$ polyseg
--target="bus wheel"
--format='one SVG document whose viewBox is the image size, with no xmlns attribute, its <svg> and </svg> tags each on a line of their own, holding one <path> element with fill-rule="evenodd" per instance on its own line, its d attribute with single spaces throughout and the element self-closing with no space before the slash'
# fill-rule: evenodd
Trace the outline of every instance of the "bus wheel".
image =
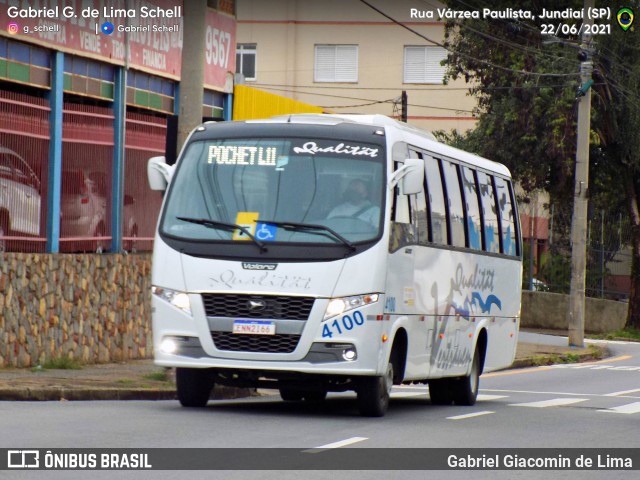
<svg viewBox="0 0 640 480">
<path fill-rule="evenodd" d="M 209 370 L 205 369 L 183 368 L 176 368 L 176 382 L 178 399 L 181 405 L 185 407 L 204 407 L 207 405 L 214 383 Z"/>
<path fill-rule="evenodd" d="M 390 361 L 387 366 L 387 370 L 386 375 L 373 377 L 365 377 L 361 378 L 359 387 L 357 391 L 357 398 L 361 415 L 371 417 L 383 417 L 388 409 L 390 394 L 393 384 L 393 365 Z"/>
<path fill-rule="evenodd" d="M 450 379 L 438 379 L 429 381 L 429 391 L 430 395 L 431 403 L 435 405 L 450 405 L 453 401 L 453 393 L 452 389 L 453 387 Z"/>
<path fill-rule="evenodd" d="M 303 393 L 301 390 L 282 388 L 279 389 L 281 398 L 285 401 L 301 401 L 303 398 Z"/>
<path fill-rule="evenodd" d="M 476 402 L 479 388 L 480 366 L 480 355 L 477 347 L 473 358 L 470 375 L 463 377 L 453 384 L 453 399 L 456 405 L 467 406 L 473 406 Z"/>
<path fill-rule="evenodd" d="M 307 402 L 320 402 L 324 401 L 327 395 L 327 391 L 325 390 L 308 390 L 310 391 L 305 391 L 303 394 L 304 400 Z"/>
</svg>

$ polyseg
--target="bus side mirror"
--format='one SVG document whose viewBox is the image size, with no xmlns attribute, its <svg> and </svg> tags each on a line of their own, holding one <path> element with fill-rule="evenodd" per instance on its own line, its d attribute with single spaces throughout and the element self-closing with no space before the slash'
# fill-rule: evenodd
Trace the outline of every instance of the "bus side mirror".
<svg viewBox="0 0 640 480">
<path fill-rule="evenodd" d="M 149 159 L 147 167 L 147 173 L 149 185 L 152 190 L 159 191 L 165 191 L 172 178 L 174 167 L 166 164 L 165 156 L 159 156 L 157 157 L 153 157 Z"/>
<path fill-rule="evenodd" d="M 424 169 L 424 159 L 408 158 L 400 168 L 394 172 L 389 181 L 389 188 L 391 189 L 401 182 L 402 191 L 401 189 L 402 194 L 408 195 L 420 193 L 423 189 L 424 179 L 425 174 Z"/>
<path fill-rule="evenodd" d="M 402 193 L 406 195 L 415 194 L 422 192 L 423 188 L 425 174 L 425 170 L 424 160 L 420 159 L 411 158 L 405 160 L 404 168 L 405 166 L 407 169 L 407 174 L 402 179 Z"/>
</svg>

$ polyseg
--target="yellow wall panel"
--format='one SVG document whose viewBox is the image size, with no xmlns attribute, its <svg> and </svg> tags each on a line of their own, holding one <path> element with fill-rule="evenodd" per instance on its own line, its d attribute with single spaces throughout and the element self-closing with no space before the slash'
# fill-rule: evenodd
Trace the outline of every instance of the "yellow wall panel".
<svg viewBox="0 0 640 480">
<path fill-rule="evenodd" d="M 323 113 L 323 108 L 301 102 L 282 96 L 266 92 L 244 85 L 235 85 L 234 90 L 233 113 L 233 120 L 245 120 L 267 118 L 277 115 L 281 115 L 301 113 Z"/>
</svg>

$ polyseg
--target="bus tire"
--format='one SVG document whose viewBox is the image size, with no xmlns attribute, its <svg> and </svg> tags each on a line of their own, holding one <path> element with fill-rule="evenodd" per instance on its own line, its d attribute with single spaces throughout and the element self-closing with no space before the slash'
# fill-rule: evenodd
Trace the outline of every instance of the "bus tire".
<svg viewBox="0 0 640 480">
<path fill-rule="evenodd" d="M 360 415 L 370 417 L 380 417 L 384 416 L 388 408 L 391 390 L 393 385 L 393 365 L 390 361 L 387 366 L 386 374 L 382 376 L 368 377 L 361 378 L 357 394 Z"/>
<path fill-rule="evenodd" d="M 327 395 L 327 390 L 311 390 L 303 392 L 303 397 L 306 402 L 310 402 L 314 403 L 317 402 L 321 402 L 325 400 Z"/>
<path fill-rule="evenodd" d="M 453 401 L 453 392 L 452 390 L 453 386 L 450 379 L 446 378 L 445 379 L 429 380 L 429 391 L 430 395 L 431 403 L 435 405 L 450 405 Z"/>
<path fill-rule="evenodd" d="M 204 407 L 207 405 L 214 383 L 209 370 L 205 369 L 183 368 L 176 368 L 176 383 L 178 400 L 183 407 Z"/>
<path fill-rule="evenodd" d="M 302 401 L 304 395 L 301 390 L 284 388 L 280 388 L 279 391 L 281 397 L 283 401 L 289 401 L 291 402 Z"/>
<path fill-rule="evenodd" d="M 456 405 L 465 406 L 473 406 L 476 402 L 479 388 L 480 366 L 480 355 L 477 347 L 476 348 L 472 362 L 471 370 L 469 375 L 461 378 L 453 384 L 453 400 Z"/>
</svg>

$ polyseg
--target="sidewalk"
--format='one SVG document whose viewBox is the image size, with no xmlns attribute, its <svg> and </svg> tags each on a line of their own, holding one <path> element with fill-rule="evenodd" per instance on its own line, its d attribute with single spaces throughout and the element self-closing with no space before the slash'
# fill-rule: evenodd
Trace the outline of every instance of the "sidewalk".
<svg viewBox="0 0 640 480">
<path fill-rule="evenodd" d="M 88 365 L 78 370 L 6 369 L 0 369 L 0 401 L 27 400 L 31 401 L 44 400 L 154 400 L 175 399 L 175 385 L 173 375 L 173 370 L 155 366 L 151 360 L 140 360 L 123 363 Z M 558 346 L 519 342 L 513 369 L 562 362 L 588 361 L 607 355 L 602 349 L 587 348 L 581 349 Z M 218 399 L 238 398 L 250 394 L 248 389 L 241 390 L 217 386 L 212 397 Z"/>
</svg>

